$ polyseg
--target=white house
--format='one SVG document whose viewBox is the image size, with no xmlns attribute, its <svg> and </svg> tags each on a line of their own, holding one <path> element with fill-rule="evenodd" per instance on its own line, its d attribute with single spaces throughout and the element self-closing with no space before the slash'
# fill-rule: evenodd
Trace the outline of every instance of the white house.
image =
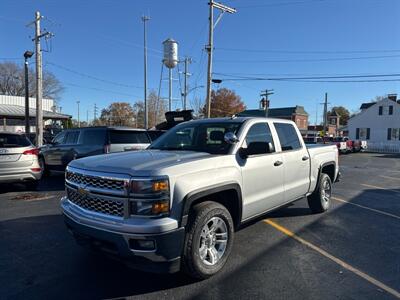
<svg viewBox="0 0 400 300">
<path fill-rule="evenodd" d="M 377 102 L 363 103 L 360 108 L 361 112 L 349 119 L 348 123 L 349 137 L 356 140 L 367 140 L 370 150 L 379 150 L 393 152 L 400 151 L 400 101 L 397 101 L 397 97 L 394 93 L 385 98 Z"/>
</svg>

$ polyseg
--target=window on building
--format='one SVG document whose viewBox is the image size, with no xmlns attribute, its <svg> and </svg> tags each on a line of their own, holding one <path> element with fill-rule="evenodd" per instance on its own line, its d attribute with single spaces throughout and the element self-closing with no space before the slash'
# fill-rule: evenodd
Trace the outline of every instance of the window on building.
<svg viewBox="0 0 400 300">
<path fill-rule="evenodd" d="M 370 128 L 356 128 L 356 139 L 359 140 L 357 139 L 364 140 L 369 140 L 370 138 Z"/>
<path fill-rule="evenodd" d="M 391 105 L 389 106 L 379 106 L 379 115 L 393 115 L 393 106 Z"/>
<path fill-rule="evenodd" d="M 387 140 L 400 140 L 400 128 L 388 128 L 387 135 Z"/>
</svg>

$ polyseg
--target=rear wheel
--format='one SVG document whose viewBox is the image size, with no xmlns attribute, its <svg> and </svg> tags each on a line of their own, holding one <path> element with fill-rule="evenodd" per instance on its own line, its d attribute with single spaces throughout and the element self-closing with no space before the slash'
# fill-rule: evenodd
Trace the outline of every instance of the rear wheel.
<svg viewBox="0 0 400 300">
<path fill-rule="evenodd" d="M 315 190 L 308 198 L 308 203 L 310 208 L 313 213 L 321 213 L 326 211 L 329 209 L 331 200 L 332 192 L 332 182 L 329 176 L 325 173 L 321 173 L 319 180 L 318 185 Z"/>
<path fill-rule="evenodd" d="M 51 175 L 50 174 L 48 167 L 46 166 L 44 158 L 41 155 L 39 158 L 39 164 L 42 171 L 41 170 L 42 174 L 41 176 L 44 177 Z"/>
<path fill-rule="evenodd" d="M 183 257 L 183 269 L 185 273 L 192 277 L 199 279 L 205 279 L 215 274 L 223 268 L 231 251 L 234 236 L 233 223 L 231 216 L 227 209 L 219 203 L 209 201 L 198 204 L 194 207 L 189 217 L 189 223 L 185 239 L 185 243 Z"/>
</svg>

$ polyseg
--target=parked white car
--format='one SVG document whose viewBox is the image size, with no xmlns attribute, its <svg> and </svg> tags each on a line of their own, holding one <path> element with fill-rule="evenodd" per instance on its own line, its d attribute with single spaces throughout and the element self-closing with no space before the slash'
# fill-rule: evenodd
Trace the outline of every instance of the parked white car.
<svg viewBox="0 0 400 300">
<path fill-rule="evenodd" d="M 43 162 L 38 158 L 39 150 L 33 146 L 26 136 L 16 133 L 0 132 L 0 183 L 6 183 L 21 182 L 26 184 L 31 189 L 36 189 L 38 183 L 41 178 L 43 169 Z"/>
</svg>

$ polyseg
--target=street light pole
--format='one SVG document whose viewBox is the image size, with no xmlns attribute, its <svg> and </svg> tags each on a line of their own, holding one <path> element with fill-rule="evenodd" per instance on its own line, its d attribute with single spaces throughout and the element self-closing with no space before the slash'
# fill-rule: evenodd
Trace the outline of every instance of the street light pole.
<svg viewBox="0 0 400 300">
<path fill-rule="evenodd" d="M 25 80 L 25 133 L 28 134 L 30 133 L 30 128 L 29 109 L 29 87 L 28 68 L 28 58 L 32 57 L 33 56 L 33 52 L 29 51 L 27 51 L 24 54 L 25 63 L 24 61 Z"/>
</svg>

